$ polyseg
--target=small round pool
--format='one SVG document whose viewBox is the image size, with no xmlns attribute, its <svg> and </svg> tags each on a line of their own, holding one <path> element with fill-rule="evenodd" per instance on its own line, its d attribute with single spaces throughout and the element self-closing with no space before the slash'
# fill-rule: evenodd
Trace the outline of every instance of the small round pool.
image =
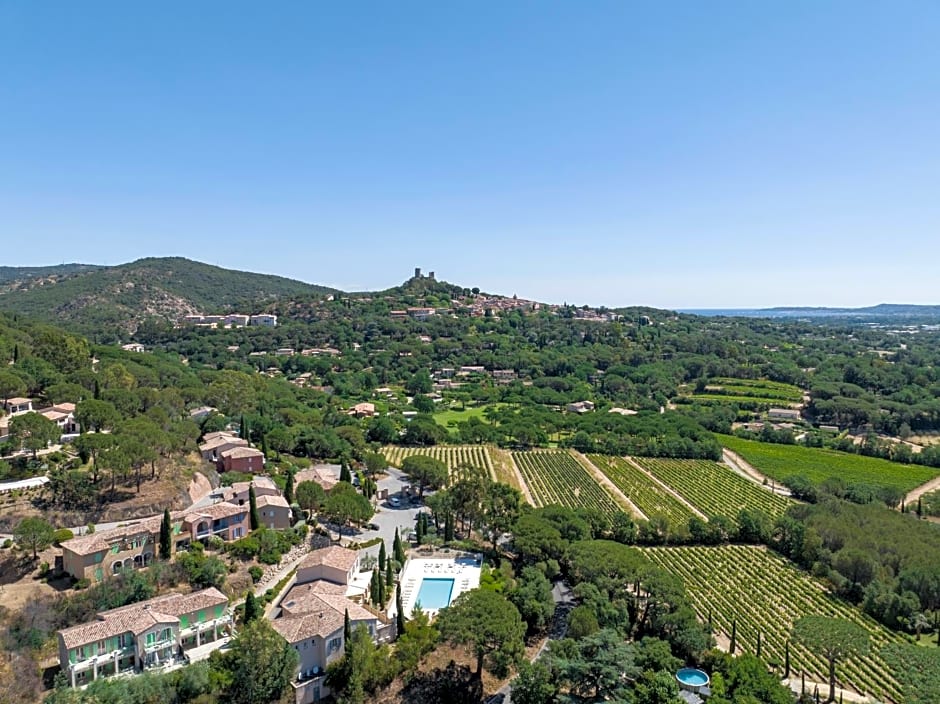
<svg viewBox="0 0 940 704">
<path fill-rule="evenodd" d="M 710 681 L 709 677 L 704 671 L 694 668 L 681 668 L 676 674 L 676 678 L 681 688 L 689 691 L 698 692 L 700 688 L 708 685 Z"/>
</svg>

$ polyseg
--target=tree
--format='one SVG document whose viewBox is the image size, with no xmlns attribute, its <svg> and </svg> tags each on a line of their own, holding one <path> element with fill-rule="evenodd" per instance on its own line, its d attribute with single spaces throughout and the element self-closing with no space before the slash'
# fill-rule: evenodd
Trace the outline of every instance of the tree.
<svg viewBox="0 0 940 704">
<path fill-rule="evenodd" d="M 516 489 L 506 484 L 491 482 L 487 487 L 483 500 L 483 509 L 481 519 L 482 524 L 490 534 L 494 552 L 497 548 L 499 537 L 510 530 L 518 519 L 523 495 Z"/>
<path fill-rule="evenodd" d="M 853 657 L 867 654 L 869 647 L 869 634 L 860 626 L 847 620 L 818 616 L 804 616 L 795 622 L 792 633 L 792 638 L 812 652 L 825 658 L 829 666 L 829 684 L 830 688 L 828 701 L 835 701 L 835 670 L 838 662 Z"/>
<path fill-rule="evenodd" d="M 331 491 L 324 503 L 321 512 L 327 519 L 343 526 L 349 523 L 362 523 L 371 518 L 374 512 L 373 506 L 366 498 L 359 494 L 351 484 L 340 482 Z"/>
<path fill-rule="evenodd" d="M 161 560 L 169 560 L 171 555 L 171 536 L 172 526 L 170 514 L 167 507 L 164 512 L 160 527 L 159 546 L 159 555 Z"/>
<path fill-rule="evenodd" d="M 38 451 L 46 449 L 51 443 L 58 441 L 61 436 L 61 430 L 55 422 L 38 413 L 32 412 L 15 416 L 10 420 L 9 432 L 11 440 L 19 447 L 32 451 L 33 457 L 37 456 Z"/>
<path fill-rule="evenodd" d="M 386 566 L 386 562 L 387 556 L 384 539 L 381 541 L 378 556 L 378 564 L 379 570 L 384 572 Z"/>
<path fill-rule="evenodd" d="M 51 545 L 54 539 L 54 528 L 48 523 L 39 517 L 28 517 L 19 522 L 14 530 L 14 540 L 21 548 L 30 550 L 34 559 L 38 557 L 38 552 L 47 548 Z"/>
<path fill-rule="evenodd" d="M 374 477 L 376 473 L 386 469 L 388 465 L 386 458 L 381 452 L 367 452 L 364 457 L 364 461 L 367 471 L 371 477 Z"/>
<path fill-rule="evenodd" d="M 114 446 L 116 442 L 116 436 L 109 433 L 84 433 L 74 440 L 74 444 L 80 453 L 86 454 L 92 463 L 93 481 L 97 484 L 99 477 L 99 472 L 98 457 L 101 452 Z"/>
<path fill-rule="evenodd" d="M 93 431 L 98 432 L 113 429 L 121 417 L 112 403 L 93 398 L 84 400 L 78 403 L 75 410 L 75 416 L 84 432 Z"/>
<path fill-rule="evenodd" d="M 411 481 L 419 485 L 419 498 L 423 497 L 425 489 L 437 489 L 445 485 L 448 478 L 448 471 L 446 463 L 426 455 L 413 455 L 405 458 L 402 462 L 401 470 Z"/>
<path fill-rule="evenodd" d="M 403 609 L 403 605 L 401 593 L 401 586 L 400 583 L 396 586 L 396 620 L 397 632 L 399 639 L 405 632 L 406 624 Z"/>
<path fill-rule="evenodd" d="M 518 675 L 512 684 L 512 701 L 516 704 L 548 704 L 554 701 L 559 689 L 553 679 L 551 671 L 542 663 L 538 661 L 531 663 L 525 661 L 520 666 Z"/>
<path fill-rule="evenodd" d="M 393 544 L 393 554 L 394 558 L 399 565 L 403 565 L 406 559 L 406 556 L 402 542 L 400 537 L 398 528 L 396 526 Z"/>
<path fill-rule="evenodd" d="M 430 374 L 427 370 L 421 369 L 406 383 L 406 390 L 413 396 L 430 393 L 433 388 L 433 383 Z"/>
<path fill-rule="evenodd" d="M 320 484 L 313 481 L 303 481 L 298 484 L 296 488 L 296 500 L 300 507 L 312 514 L 318 511 L 328 496 Z"/>
<path fill-rule="evenodd" d="M 394 584 L 394 575 L 392 567 L 392 561 L 388 560 L 386 563 L 385 577 L 386 595 Z"/>
<path fill-rule="evenodd" d="M 346 608 L 344 612 L 344 644 L 350 642 L 352 633 L 351 624 L 348 608 Z"/>
<path fill-rule="evenodd" d="M 244 609 L 243 624 L 246 625 L 259 618 L 263 615 L 263 611 L 257 599 L 254 594 L 253 590 L 249 590 L 245 600 Z"/>
<path fill-rule="evenodd" d="M 523 569 L 515 587 L 508 593 L 508 598 L 518 609 L 522 618 L 526 622 L 528 633 L 534 634 L 544 629 L 552 617 L 555 607 L 551 584 L 542 571 L 530 566 Z"/>
<path fill-rule="evenodd" d="M 267 704 L 278 700 L 289 687 L 298 663 L 298 652 L 277 633 L 266 619 L 258 618 L 242 628 L 227 650 L 214 652 L 210 659 L 210 677 L 216 691 L 221 691 L 223 701 L 233 704 Z"/>
<path fill-rule="evenodd" d="M 5 369 L 0 369 L 0 399 L 2 399 L 2 406 L 10 398 L 26 393 L 27 389 L 25 382 L 16 374 Z"/>
<path fill-rule="evenodd" d="M 736 648 L 736 619 L 732 619 L 732 629 L 730 638 L 729 653 L 732 655 L 734 655 Z"/>
<path fill-rule="evenodd" d="M 294 489 L 294 478 L 295 470 L 291 467 L 286 471 L 284 497 L 288 504 L 291 505 L 295 502 Z"/>
<path fill-rule="evenodd" d="M 499 670 L 507 662 L 516 662 L 524 651 L 524 640 L 525 626 L 516 607 L 503 596 L 493 591 L 479 589 L 461 594 L 448 608 L 441 611 L 438 620 L 438 627 L 443 637 L 454 645 L 464 645 L 471 649 L 477 660 L 476 675 L 481 678 L 485 659 L 489 659 L 491 670 Z"/>
<path fill-rule="evenodd" d="M 253 531 L 257 530 L 260 526 L 260 520 L 257 507 L 256 495 L 253 484 L 252 482 L 249 486 L 249 511 L 250 529 Z"/>
</svg>

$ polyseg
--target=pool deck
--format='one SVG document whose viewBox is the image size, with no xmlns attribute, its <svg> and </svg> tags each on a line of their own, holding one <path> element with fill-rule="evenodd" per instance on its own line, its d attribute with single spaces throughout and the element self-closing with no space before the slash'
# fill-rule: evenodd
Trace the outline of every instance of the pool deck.
<svg viewBox="0 0 940 704">
<path fill-rule="evenodd" d="M 430 558 L 412 558 L 407 561 L 402 573 L 401 584 L 403 609 L 406 617 L 410 619 L 420 589 L 422 580 L 426 578 L 435 579 L 454 579 L 451 595 L 451 602 L 464 592 L 477 588 L 480 582 L 481 561 L 477 556 L 460 554 L 449 558 L 438 557 Z M 422 609 L 432 617 L 437 614 L 438 609 Z"/>
</svg>

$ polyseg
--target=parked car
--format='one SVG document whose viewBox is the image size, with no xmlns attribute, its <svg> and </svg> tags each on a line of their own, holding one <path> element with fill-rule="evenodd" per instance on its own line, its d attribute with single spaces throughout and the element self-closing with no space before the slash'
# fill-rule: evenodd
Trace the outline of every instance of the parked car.
<svg viewBox="0 0 940 704">
<path fill-rule="evenodd" d="M 401 504 L 401 500 L 396 496 L 391 496 L 388 501 L 390 506 L 398 508 Z"/>
</svg>

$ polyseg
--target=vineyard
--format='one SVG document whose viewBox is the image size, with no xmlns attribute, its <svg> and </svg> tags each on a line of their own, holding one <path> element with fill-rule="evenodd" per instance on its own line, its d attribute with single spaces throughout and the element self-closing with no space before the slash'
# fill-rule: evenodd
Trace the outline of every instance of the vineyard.
<svg viewBox="0 0 940 704">
<path fill-rule="evenodd" d="M 832 596 L 810 577 L 771 552 L 759 547 L 724 546 L 706 547 L 649 548 L 643 551 L 653 562 L 682 578 L 702 622 L 711 618 L 714 629 L 729 638 L 732 628 L 732 619 L 736 620 L 736 642 L 739 649 L 753 654 L 756 650 L 758 631 L 761 635 L 763 659 L 784 663 L 784 649 L 794 622 L 803 615 L 822 615 L 850 620 L 862 626 L 871 636 L 871 655 L 839 663 L 836 674 L 840 682 L 861 692 L 896 701 L 902 701 L 902 690 L 891 669 L 878 653 L 886 644 L 907 642 L 905 636 L 891 632 L 852 606 Z M 790 650 L 791 664 L 798 676 L 801 671 L 811 680 L 827 681 L 827 667 L 824 659 L 791 642 Z"/>
<path fill-rule="evenodd" d="M 831 477 L 840 478 L 849 484 L 859 483 L 899 489 L 905 493 L 937 476 L 939 470 L 925 466 L 901 464 L 882 459 L 824 449 L 810 448 L 797 445 L 782 445 L 742 439 L 735 436 L 717 435 L 718 439 L 723 446 L 738 454 L 762 473 L 780 482 L 794 475 L 803 475 L 816 485 Z"/>
<path fill-rule="evenodd" d="M 759 380 L 724 378 L 713 378 L 701 389 L 688 397 L 699 402 L 718 403 L 735 403 L 752 407 L 788 406 L 801 404 L 803 393 L 798 387 L 783 383 Z"/>
<path fill-rule="evenodd" d="M 393 466 L 400 467 L 402 462 L 406 457 L 419 454 L 429 456 L 441 461 L 447 466 L 453 478 L 456 467 L 465 466 L 473 466 L 485 470 L 488 476 L 494 477 L 493 464 L 490 459 L 487 448 L 481 445 L 457 445 L 453 446 L 407 447 L 387 446 L 382 450 L 388 462 Z"/>
<path fill-rule="evenodd" d="M 685 525 L 693 515 L 692 511 L 674 496 L 654 482 L 650 477 L 627 461 L 621 458 L 599 455 L 590 455 L 589 459 L 597 467 L 627 496 L 648 519 L 658 514 L 664 516 L 674 525 Z"/>
<path fill-rule="evenodd" d="M 539 506 L 558 504 L 574 508 L 586 507 L 597 509 L 605 513 L 615 513 L 625 510 L 603 489 L 580 463 L 564 450 L 538 450 L 537 451 L 513 452 L 512 458 L 522 475 L 534 499 Z"/>
<path fill-rule="evenodd" d="M 657 478 L 678 492 L 693 505 L 709 516 L 722 515 L 734 519 L 742 509 L 758 509 L 773 517 L 783 514 L 791 502 L 785 498 L 763 489 L 724 465 L 706 460 L 688 460 L 636 458 L 637 462 Z"/>
</svg>

